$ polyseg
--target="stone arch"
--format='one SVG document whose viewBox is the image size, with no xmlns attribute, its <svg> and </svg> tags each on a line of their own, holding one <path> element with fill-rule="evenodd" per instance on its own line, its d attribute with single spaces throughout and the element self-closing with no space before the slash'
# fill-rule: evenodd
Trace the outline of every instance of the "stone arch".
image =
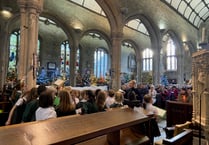
<svg viewBox="0 0 209 145">
<path fill-rule="evenodd" d="M 159 60 L 161 44 L 160 38 L 160 31 L 156 24 L 152 21 L 152 19 L 147 16 L 143 14 L 136 13 L 136 14 L 130 16 L 126 18 L 124 22 L 125 22 L 124 25 L 129 21 L 135 19 L 140 19 L 142 23 L 143 23 L 147 30 L 149 34 L 150 38 L 151 45 L 151 49 L 152 49 L 155 55 L 153 57 L 153 72 L 152 70 L 153 76 L 153 82 L 154 84 L 158 84 L 160 81 L 160 75 Z"/>
<path fill-rule="evenodd" d="M 115 34 L 113 33 L 122 32 L 122 25 L 121 25 L 123 21 L 122 18 L 122 14 L 121 14 L 119 10 L 118 12 L 117 4 L 118 6 L 117 2 L 113 1 L 105 1 L 95 0 L 100 6 L 106 15 L 108 20 L 109 21 L 112 34 L 113 35 Z"/>
<path fill-rule="evenodd" d="M 92 29 L 88 30 L 84 32 L 83 33 L 81 37 L 82 40 L 82 36 L 83 37 L 87 34 L 93 32 L 91 33 L 96 33 L 102 36 L 102 37 L 106 42 L 109 48 L 108 52 L 110 53 L 111 47 L 111 42 L 109 36 L 104 32 L 100 30 L 95 29 Z"/>
</svg>

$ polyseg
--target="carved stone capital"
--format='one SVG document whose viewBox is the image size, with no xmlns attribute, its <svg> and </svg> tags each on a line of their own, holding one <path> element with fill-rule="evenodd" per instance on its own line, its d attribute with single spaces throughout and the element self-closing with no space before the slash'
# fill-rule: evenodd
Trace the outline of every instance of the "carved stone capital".
<svg viewBox="0 0 209 145">
<path fill-rule="evenodd" d="M 28 9 L 35 9 L 37 13 L 41 13 L 43 9 L 43 0 L 17 0 L 17 2 L 20 8 L 20 11 L 23 12 L 27 10 Z"/>
</svg>

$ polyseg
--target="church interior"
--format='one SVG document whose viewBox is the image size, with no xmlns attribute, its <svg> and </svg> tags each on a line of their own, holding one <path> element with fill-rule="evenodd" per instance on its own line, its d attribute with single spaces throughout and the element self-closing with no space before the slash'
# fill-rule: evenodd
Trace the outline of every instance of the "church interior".
<svg viewBox="0 0 209 145">
<path fill-rule="evenodd" d="M 6 144 L 73 144 L 101 145 L 105 144 L 122 145 L 165 144 L 188 145 L 209 144 L 209 112 L 207 108 L 209 101 L 209 43 L 209 0 L 0 0 L 0 135 L 0 139 Z M 10 139 L 11 134 L 19 134 L 14 139 Z M 76 132 L 66 135 L 70 128 Z M 52 134 L 53 129 L 56 133 Z"/>
</svg>

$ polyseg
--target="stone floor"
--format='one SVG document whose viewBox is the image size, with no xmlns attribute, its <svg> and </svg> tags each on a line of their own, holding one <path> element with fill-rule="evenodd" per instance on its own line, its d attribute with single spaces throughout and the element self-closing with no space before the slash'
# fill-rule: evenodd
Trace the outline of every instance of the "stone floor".
<svg viewBox="0 0 209 145">
<path fill-rule="evenodd" d="M 157 137 L 154 138 L 154 142 L 162 140 L 164 138 L 166 138 L 166 136 L 165 132 L 163 128 L 167 127 L 166 126 L 166 120 L 159 120 L 158 125 L 159 128 L 161 133 L 161 136 Z"/>
</svg>

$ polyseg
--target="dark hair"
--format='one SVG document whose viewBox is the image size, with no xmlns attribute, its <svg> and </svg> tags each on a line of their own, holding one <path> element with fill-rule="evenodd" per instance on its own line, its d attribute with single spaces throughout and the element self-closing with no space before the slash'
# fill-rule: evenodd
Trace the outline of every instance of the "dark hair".
<svg viewBox="0 0 209 145">
<path fill-rule="evenodd" d="M 88 102 L 93 103 L 95 102 L 95 96 L 92 90 L 86 90 L 86 94 L 88 97 Z"/>
<path fill-rule="evenodd" d="M 39 106 L 43 108 L 47 108 L 48 107 L 53 106 L 53 99 L 52 92 L 51 91 L 47 91 L 42 93 L 41 92 L 39 99 Z"/>
<path fill-rule="evenodd" d="M 105 102 L 106 98 L 106 93 L 104 91 L 100 91 L 97 96 L 96 105 L 97 103 L 98 111 L 104 111 Z"/>
<path fill-rule="evenodd" d="M 41 85 L 39 86 L 38 86 L 37 90 L 37 94 L 40 96 L 41 93 L 45 91 L 47 90 L 45 89 L 47 89 L 45 85 Z"/>
<path fill-rule="evenodd" d="M 112 89 L 108 91 L 109 98 L 110 97 L 114 97 L 115 93 L 116 92 Z"/>
<path fill-rule="evenodd" d="M 96 89 L 95 92 L 95 96 L 97 97 L 99 93 L 100 91 L 101 93 L 101 89 Z"/>
</svg>

